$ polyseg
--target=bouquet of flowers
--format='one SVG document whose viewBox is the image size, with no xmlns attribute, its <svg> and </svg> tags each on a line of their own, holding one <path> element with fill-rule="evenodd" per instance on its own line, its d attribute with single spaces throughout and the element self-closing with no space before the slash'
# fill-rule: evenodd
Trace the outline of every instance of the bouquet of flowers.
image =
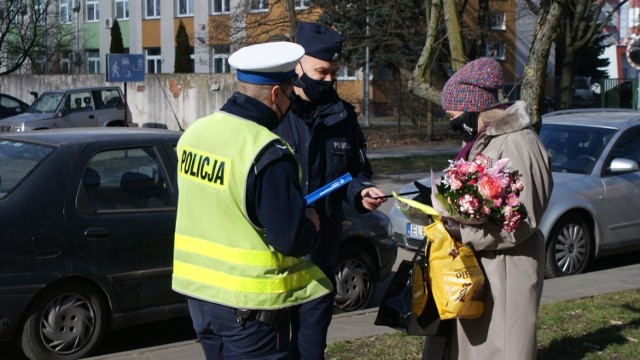
<svg viewBox="0 0 640 360">
<path fill-rule="evenodd" d="M 504 230 L 511 232 L 515 231 L 521 221 L 526 218 L 526 212 L 524 206 L 519 200 L 519 194 L 523 188 L 523 184 L 517 171 L 509 171 L 508 159 L 501 159 L 494 162 L 488 157 L 482 154 L 477 154 L 472 161 L 459 160 L 455 161 L 450 161 L 450 165 L 445 169 L 439 183 L 434 182 L 434 205 L 444 216 L 452 218 L 459 222 L 467 224 L 481 224 L 491 219 L 495 221 L 502 226 Z"/>
</svg>

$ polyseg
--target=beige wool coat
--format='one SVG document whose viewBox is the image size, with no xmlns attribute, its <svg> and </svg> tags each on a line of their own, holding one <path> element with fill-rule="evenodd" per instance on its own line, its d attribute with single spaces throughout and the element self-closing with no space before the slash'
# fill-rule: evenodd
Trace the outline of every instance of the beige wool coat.
<svg viewBox="0 0 640 360">
<path fill-rule="evenodd" d="M 518 170 L 522 177 L 524 188 L 520 194 L 520 201 L 524 204 L 528 218 L 512 233 L 502 230 L 500 226 L 490 221 L 481 226 L 461 225 L 462 241 L 473 247 L 484 271 L 486 278 L 483 315 L 477 319 L 462 319 L 457 321 L 452 343 L 452 358 L 468 360 L 524 360 L 536 358 L 536 319 L 543 286 L 545 255 L 545 240 L 537 228 L 547 207 L 553 186 L 548 153 L 535 131 L 531 129 L 531 122 L 524 102 L 519 101 L 508 108 L 486 128 L 473 145 L 469 158 L 481 153 L 495 160 L 509 158 L 510 170 Z"/>
</svg>

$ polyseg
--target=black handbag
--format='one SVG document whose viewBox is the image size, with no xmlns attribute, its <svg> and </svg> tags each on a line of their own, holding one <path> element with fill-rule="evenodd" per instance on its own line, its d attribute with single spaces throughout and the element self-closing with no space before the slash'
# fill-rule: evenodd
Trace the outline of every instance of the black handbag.
<svg viewBox="0 0 640 360">
<path fill-rule="evenodd" d="M 441 322 L 438 311 L 427 283 L 428 254 L 430 245 L 425 237 L 421 243 L 412 260 L 403 260 L 399 266 L 383 296 L 374 325 L 386 326 L 403 331 L 409 335 L 428 336 L 437 335 Z M 426 256 L 422 251 L 426 245 Z"/>
</svg>

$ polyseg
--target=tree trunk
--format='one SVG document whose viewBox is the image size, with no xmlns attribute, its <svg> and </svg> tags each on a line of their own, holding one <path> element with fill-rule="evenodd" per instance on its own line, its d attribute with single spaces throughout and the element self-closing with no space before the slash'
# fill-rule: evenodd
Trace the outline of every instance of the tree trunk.
<svg viewBox="0 0 640 360">
<path fill-rule="evenodd" d="M 560 21 L 563 9 L 562 5 L 559 0 L 544 0 L 540 2 L 540 12 L 534 33 L 533 40 L 530 50 L 530 54 L 524 70 L 524 76 L 521 95 L 522 100 L 526 101 L 528 110 L 531 117 L 534 129 L 539 130 L 542 111 L 544 104 L 545 85 L 547 77 L 547 72 L 546 72 L 550 50 L 554 35 Z"/>
<path fill-rule="evenodd" d="M 417 96 L 421 97 L 435 103 L 441 104 L 440 95 L 440 90 L 436 89 L 431 83 L 431 71 L 433 64 L 433 58 L 435 57 L 434 50 L 438 34 L 441 12 L 442 14 L 442 0 L 433 0 L 430 5 L 426 4 L 430 16 L 425 45 L 422 50 L 420 57 L 413 72 L 408 84 L 409 91 Z"/>
</svg>

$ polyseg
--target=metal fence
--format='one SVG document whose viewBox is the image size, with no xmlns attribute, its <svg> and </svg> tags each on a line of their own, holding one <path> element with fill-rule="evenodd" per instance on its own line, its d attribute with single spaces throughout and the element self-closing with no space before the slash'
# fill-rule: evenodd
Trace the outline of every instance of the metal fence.
<svg viewBox="0 0 640 360">
<path fill-rule="evenodd" d="M 592 81 L 592 87 L 596 99 L 596 103 L 599 107 L 606 108 L 625 108 L 638 109 L 638 79 L 612 78 L 614 79 L 603 79 Z"/>
</svg>

